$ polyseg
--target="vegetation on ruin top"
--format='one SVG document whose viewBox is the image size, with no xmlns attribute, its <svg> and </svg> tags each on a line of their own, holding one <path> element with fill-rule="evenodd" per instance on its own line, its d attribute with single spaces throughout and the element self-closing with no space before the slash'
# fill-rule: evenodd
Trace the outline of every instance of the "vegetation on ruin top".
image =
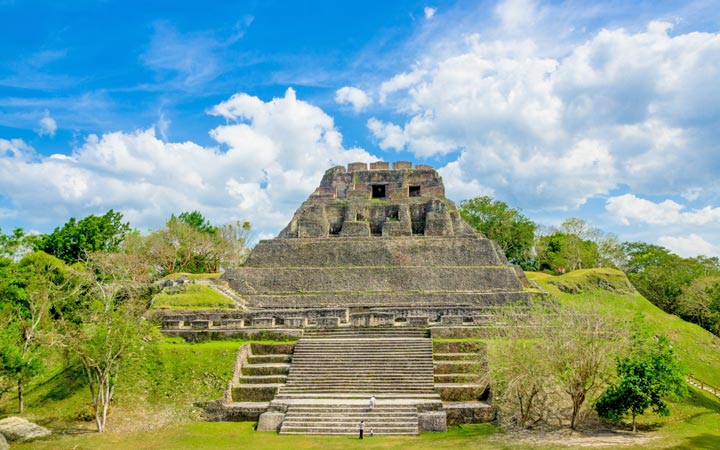
<svg viewBox="0 0 720 450">
<path fill-rule="evenodd" d="M 152 304 L 153 309 L 175 308 L 190 309 L 203 309 L 212 308 L 231 309 L 236 306 L 231 299 L 224 295 L 207 286 L 193 284 L 186 286 L 175 286 L 170 288 L 166 288 L 160 293 L 154 297 Z"/>
</svg>

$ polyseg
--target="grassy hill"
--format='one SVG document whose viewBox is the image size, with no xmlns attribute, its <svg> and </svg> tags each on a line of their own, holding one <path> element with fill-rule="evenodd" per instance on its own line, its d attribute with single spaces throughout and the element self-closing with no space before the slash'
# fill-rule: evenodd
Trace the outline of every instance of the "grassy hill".
<svg viewBox="0 0 720 450">
<path fill-rule="evenodd" d="M 542 273 L 527 272 L 528 278 L 535 281 L 566 305 L 574 306 L 592 303 L 603 313 L 616 318 L 630 318 L 638 312 L 643 313 L 646 323 L 658 334 L 665 334 L 670 338 L 679 357 L 691 374 L 715 386 L 720 386 L 720 339 L 697 325 L 685 321 L 676 316 L 668 314 L 655 306 L 635 291 L 623 272 L 612 269 L 584 269 L 571 272 L 561 276 L 553 276 Z"/>
<path fill-rule="evenodd" d="M 644 431 L 635 436 L 626 433 L 603 439 L 606 445 L 598 446 L 597 436 L 586 439 L 583 434 L 548 436 L 506 434 L 492 424 L 470 425 L 453 429 L 446 433 L 426 433 L 418 437 L 378 436 L 360 441 L 350 437 L 290 436 L 253 432 L 251 423 L 207 423 L 200 420 L 193 402 L 218 398 L 230 373 L 236 350 L 242 341 L 223 341 L 193 344 L 156 335 L 148 346 L 149 358 L 143 363 L 134 365 L 120 382 L 109 425 L 110 432 L 100 435 L 90 432 L 92 423 L 75 420 L 87 413 L 87 390 L 75 369 L 66 369 L 57 355 L 53 371 L 29 391 L 27 403 L 29 411 L 26 416 L 68 434 L 33 443 L 13 445 L 13 449 L 195 449 L 199 448 L 228 449 L 242 448 L 263 449 L 289 448 L 298 449 L 349 449 L 356 448 L 387 449 L 402 448 L 425 449 L 562 449 L 588 447 L 608 449 L 720 449 L 720 401 L 697 390 L 691 390 L 690 398 L 670 404 L 671 417 L 659 418 L 649 414 L 640 418 Z M 720 386 L 720 339 L 697 326 L 665 313 L 651 304 L 634 290 L 622 272 L 608 269 L 591 269 L 572 272 L 560 277 L 530 272 L 527 276 L 567 305 L 595 304 L 602 313 L 628 319 L 640 311 L 647 322 L 657 333 L 669 336 L 679 357 L 692 374 L 713 385 Z M 6 395 L 0 402 L 0 418 L 15 412 L 15 396 Z"/>
</svg>

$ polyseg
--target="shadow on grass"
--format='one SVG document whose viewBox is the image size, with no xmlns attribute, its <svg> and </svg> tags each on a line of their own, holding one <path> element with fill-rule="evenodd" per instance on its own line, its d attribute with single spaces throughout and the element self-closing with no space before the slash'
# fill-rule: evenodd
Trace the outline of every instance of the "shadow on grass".
<svg viewBox="0 0 720 450">
<path fill-rule="evenodd" d="M 80 389 L 86 385 L 85 379 L 85 375 L 81 367 L 77 366 L 71 366 L 65 368 L 57 373 L 41 385 L 43 390 L 48 390 L 44 394 L 39 397 L 37 401 L 37 406 L 42 406 L 49 402 L 64 400 L 74 395 Z"/>
<path fill-rule="evenodd" d="M 688 437 L 684 443 L 670 448 L 667 450 L 715 450 L 720 449 L 720 434 L 704 433 L 696 436 Z"/>
</svg>

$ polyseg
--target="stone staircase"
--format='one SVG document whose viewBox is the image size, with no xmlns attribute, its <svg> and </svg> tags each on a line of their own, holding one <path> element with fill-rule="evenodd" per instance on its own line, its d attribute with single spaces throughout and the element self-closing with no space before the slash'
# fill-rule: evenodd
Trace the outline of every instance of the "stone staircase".
<svg viewBox="0 0 720 450">
<path fill-rule="evenodd" d="M 418 414 L 417 407 L 412 404 L 382 404 L 381 400 L 371 412 L 367 400 L 361 403 L 345 402 L 338 404 L 305 404 L 289 405 L 279 433 L 283 434 L 313 434 L 340 435 L 357 434 L 360 420 L 365 420 L 365 432 L 369 434 L 371 428 L 378 435 L 415 435 L 419 434 L 418 425 Z"/>
<path fill-rule="evenodd" d="M 433 372 L 432 345 L 427 330 L 409 328 L 337 329 L 307 330 L 295 347 L 285 386 L 281 386 L 269 409 L 281 423 L 279 428 L 280 434 L 357 434 L 360 420 L 365 420 L 367 433 L 372 428 L 376 434 L 415 435 L 421 430 L 422 415 L 444 416 L 439 395 L 433 389 Z M 369 401 L 371 395 L 376 397 L 376 406 L 371 411 Z"/>
</svg>

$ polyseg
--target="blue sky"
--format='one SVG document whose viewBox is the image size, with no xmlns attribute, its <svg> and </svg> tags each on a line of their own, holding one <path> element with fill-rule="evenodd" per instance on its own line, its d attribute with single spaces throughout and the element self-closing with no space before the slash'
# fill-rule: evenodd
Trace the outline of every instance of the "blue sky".
<svg viewBox="0 0 720 450">
<path fill-rule="evenodd" d="M 17 226 L 46 233 L 70 218 L 117 209 L 141 231 L 160 227 L 172 213 L 198 209 L 217 224 L 239 219 L 252 221 L 260 238 L 275 235 L 317 184 L 325 168 L 354 161 L 405 160 L 434 165 L 444 178 L 449 197 L 457 201 L 487 194 L 517 207 L 540 224 L 557 225 L 567 217 L 579 217 L 624 241 L 640 240 L 665 246 L 684 256 L 720 254 L 720 5 L 717 1 L 668 1 L 546 2 L 526 0 L 421 2 L 253 1 L 238 2 L 26 1 L 0 0 L 0 211 L 0 227 L 6 232 Z"/>
</svg>

